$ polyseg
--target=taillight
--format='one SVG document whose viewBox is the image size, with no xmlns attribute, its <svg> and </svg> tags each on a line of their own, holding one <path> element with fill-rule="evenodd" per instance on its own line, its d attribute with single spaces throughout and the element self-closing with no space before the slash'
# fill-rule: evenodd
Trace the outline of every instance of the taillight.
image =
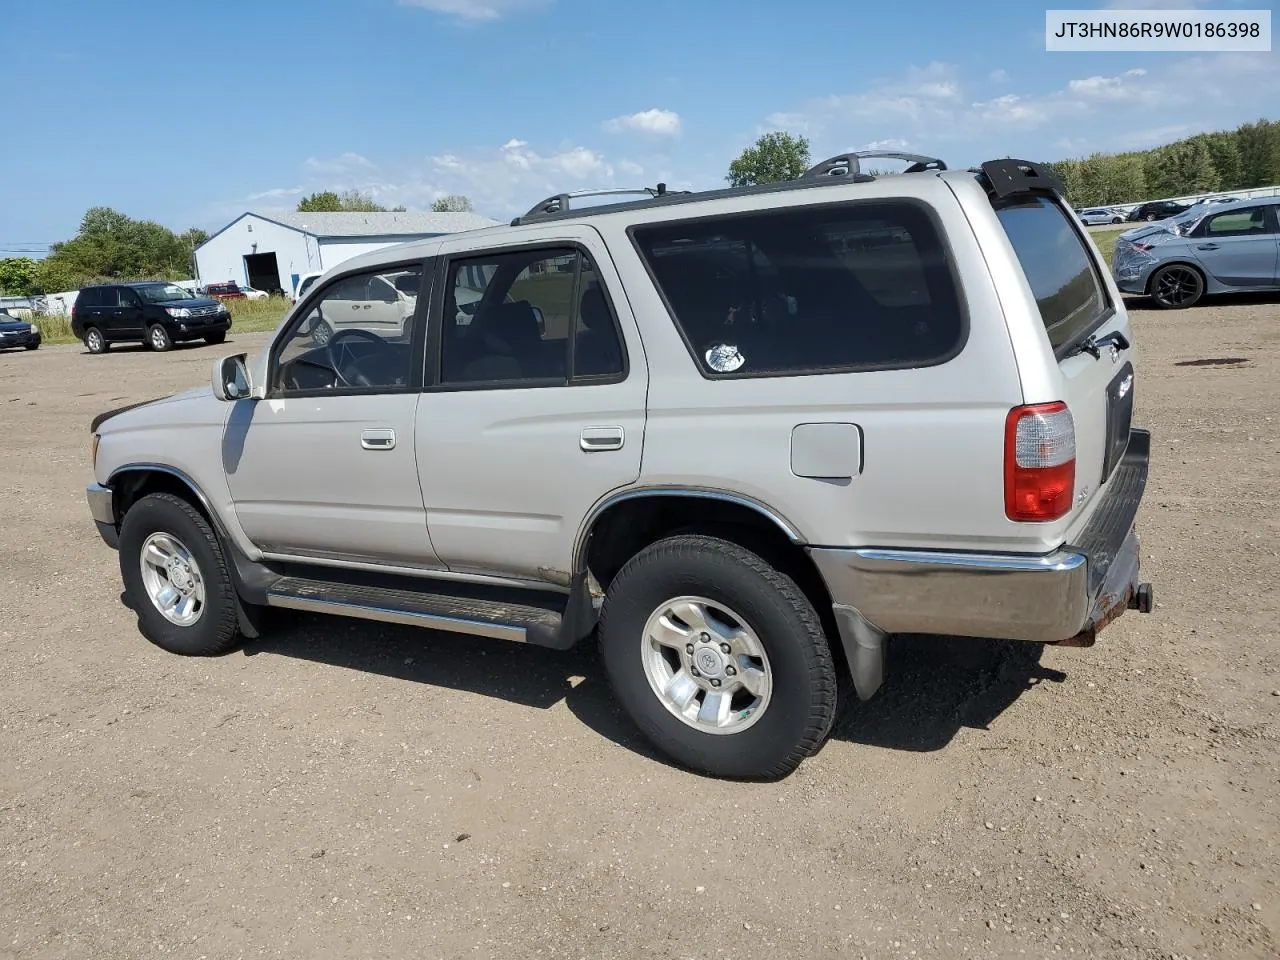
<svg viewBox="0 0 1280 960">
<path fill-rule="evenodd" d="M 1073 417 L 1064 402 L 1017 406 L 1007 415 L 1005 435 L 1005 506 L 1007 518 L 1016 521 L 1051 521 L 1066 515 L 1071 509 L 1074 497 L 1075 463 L 1075 437 Z"/>
</svg>

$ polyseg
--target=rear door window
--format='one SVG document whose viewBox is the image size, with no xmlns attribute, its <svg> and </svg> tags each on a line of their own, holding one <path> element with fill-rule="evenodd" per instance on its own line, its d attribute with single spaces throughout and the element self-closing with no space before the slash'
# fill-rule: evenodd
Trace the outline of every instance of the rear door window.
<svg viewBox="0 0 1280 960">
<path fill-rule="evenodd" d="M 708 377 L 777 376 L 930 366 L 959 354 L 968 328 L 947 250 L 927 208 L 915 202 L 894 200 L 808 207 L 634 227 L 632 236 L 701 372 Z"/>
<path fill-rule="evenodd" d="M 1035 297 L 1051 344 L 1056 351 L 1079 340 L 1101 324 L 1112 310 L 1094 261 L 1063 209 L 1048 196 L 1021 196 L 996 203 L 996 213 L 1012 245 Z"/>
</svg>

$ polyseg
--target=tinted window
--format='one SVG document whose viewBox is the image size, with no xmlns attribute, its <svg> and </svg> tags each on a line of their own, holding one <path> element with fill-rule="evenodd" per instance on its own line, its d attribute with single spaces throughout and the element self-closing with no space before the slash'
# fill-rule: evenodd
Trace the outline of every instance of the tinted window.
<svg viewBox="0 0 1280 960">
<path fill-rule="evenodd" d="M 712 220 L 666 223 L 635 229 L 635 240 L 700 367 L 705 374 L 801 374 L 821 371 L 920 366 L 939 362 L 958 351 L 964 335 L 964 317 L 946 253 L 936 229 L 922 207 L 904 202 L 866 202 L 831 208 L 793 209 Z"/>
<path fill-rule="evenodd" d="M 420 279 L 424 269 L 419 266 L 353 275 L 328 286 L 310 306 L 293 321 L 278 354 L 272 384 L 273 394 L 280 395 L 313 390 L 348 390 L 362 392 L 395 392 L 419 388 L 421 379 L 415 377 L 413 337 L 426 312 L 417 310 L 417 296 L 400 292 L 386 278 L 409 273 Z M 379 296 L 367 296 L 372 288 Z"/>
<path fill-rule="evenodd" d="M 1047 197 L 1027 197 L 998 203 L 995 211 L 1009 238 L 1036 299 L 1051 344 L 1056 349 L 1083 336 L 1099 324 L 1110 309 L 1094 263 L 1066 215 L 1058 205 Z"/>
<path fill-rule="evenodd" d="M 1204 235 L 1216 237 L 1231 236 L 1245 236 L 1253 234 L 1265 234 L 1271 232 L 1267 227 L 1264 208 L 1259 207 L 1250 209 L 1235 210 L 1215 215 L 1207 219 L 1205 228 L 1203 230 Z"/>
<path fill-rule="evenodd" d="M 103 305 L 101 294 L 101 288 L 86 288 L 77 295 L 76 302 L 76 307 L 98 307 Z"/>
<path fill-rule="evenodd" d="M 547 249 L 500 254 L 452 261 L 446 282 L 441 349 L 441 382 L 446 385 L 467 383 L 563 385 L 573 378 L 621 374 L 625 368 L 612 310 L 589 259 L 572 249 Z M 574 331 L 572 362 L 570 352 L 570 331 Z"/>
</svg>

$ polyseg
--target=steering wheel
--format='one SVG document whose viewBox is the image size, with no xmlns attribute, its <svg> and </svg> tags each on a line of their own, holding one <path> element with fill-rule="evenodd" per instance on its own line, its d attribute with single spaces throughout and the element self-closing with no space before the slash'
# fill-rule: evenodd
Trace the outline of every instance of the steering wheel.
<svg viewBox="0 0 1280 960">
<path fill-rule="evenodd" d="M 350 377 L 344 373 L 335 348 L 349 339 L 364 339 L 382 347 L 386 346 L 385 338 L 364 329 L 354 328 L 336 332 L 330 336 L 324 345 L 328 361 L 336 376 L 343 385 L 370 387 L 376 386 L 359 368 L 354 355 L 347 351 Z"/>
</svg>

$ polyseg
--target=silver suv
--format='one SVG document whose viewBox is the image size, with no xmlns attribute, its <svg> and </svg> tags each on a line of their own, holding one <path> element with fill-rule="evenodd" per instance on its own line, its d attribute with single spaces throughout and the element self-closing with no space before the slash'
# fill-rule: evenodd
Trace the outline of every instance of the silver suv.
<svg viewBox="0 0 1280 960">
<path fill-rule="evenodd" d="M 719 776 L 782 777 L 825 741 L 844 688 L 865 699 L 879 689 L 890 634 L 928 633 L 1083 646 L 1125 609 L 1151 610 L 1151 585 L 1140 582 L 1134 521 L 1146 482 L 1150 433 L 1131 427 L 1135 363 L 1125 306 L 1103 262 L 1046 168 L 1008 159 L 961 171 L 916 155 L 902 174 L 867 176 L 851 153 L 819 164 L 796 182 L 691 194 L 648 189 L 642 198 L 579 209 L 570 195 L 553 196 L 510 224 L 402 245 L 354 258 L 323 276 L 292 310 L 261 354 L 220 359 L 208 386 L 95 419 L 89 507 L 105 542 L 118 549 L 124 585 L 145 637 L 175 654 L 217 655 L 258 634 L 266 606 L 321 612 L 563 648 L 595 636 L 619 702 L 647 737 L 678 763 Z M 412 309 L 379 312 L 348 291 L 388 287 L 412 298 Z"/>
</svg>

